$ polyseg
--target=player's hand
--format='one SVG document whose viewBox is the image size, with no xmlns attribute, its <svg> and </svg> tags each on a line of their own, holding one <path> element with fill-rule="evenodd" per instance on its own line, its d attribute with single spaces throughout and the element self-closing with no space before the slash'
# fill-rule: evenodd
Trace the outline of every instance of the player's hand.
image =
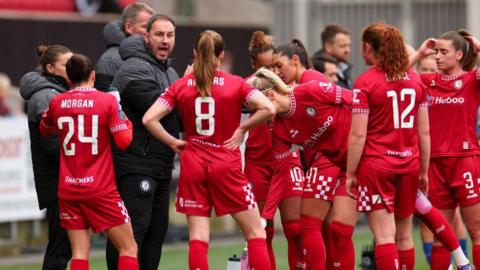
<svg viewBox="0 0 480 270">
<path fill-rule="evenodd" d="M 357 183 L 357 179 L 355 175 L 351 175 L 347 174 L 346 179 L 346 190 L 348 195 L 355 200 L 358 199 L 358 194 L 357 189 L 358 185 Z"/>
<path fill-rule="evenodd" d="M 237 128 L 233 134 L 229 139 L 224 142 L 224 147 L 234 150 L 236 149 L 240 146 L 243 141 L 246 131 L 244 130 L 239 127 L 240 128 Z"/>
<path fill-rule="evenodd" d="M 186 141 L 177 139 L 174 143 L 170 145 L 171 149 L 178 154 L 180 154 L 184 149 L 185 144 L 186 146 Z"/>
<path fill-rule="evenodd" d="M 469 42 L 472 47 L 473 50 L 475 54 L 478 54 L 480 51 L 480 41 L 476 38 L 473 36 L 466 36 L 465 39 Z"/>
<path fill-rule="evenodd" d="M 418 51 L 422 57 L 437 53 L 436 52 L 436 44 L 437 40 L 433 38 L 429 38 L 423 42 L 418 50 Z"/>
<path fill-rule="evenodd" d="M 429 184 L 428 175 L 424 174 L 426 175 L 420 175 L 419 178 L 419 182 L 418 189 L 423 193 L 426 195 L 428 194 L 428 188 Z"/>
</svg>

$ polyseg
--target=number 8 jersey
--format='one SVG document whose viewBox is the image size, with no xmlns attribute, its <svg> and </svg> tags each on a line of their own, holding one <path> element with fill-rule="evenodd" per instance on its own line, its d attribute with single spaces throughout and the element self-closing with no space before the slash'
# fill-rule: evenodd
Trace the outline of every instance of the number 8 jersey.
<svg viewBox="0 0 480 270">
<path fill-rule="evenodd" d="M 392 81 L 387 80 L 385 72 L 376 67 L 372 67 L 356 80 L 353 91 L 352 108 L 352 114 L 368 114 L 368 127 L 367 136 L 361 163 L 369 167 L 396 173 L 407 173 L 416 171 L 419 167 L 419 154 L 417 128 L 417 115 L 419 106 L 426 106 L 426 90 L 418 75 L 412 71 L 407 72 L 403 78 Z"/>
<path fill-rule="evenodd" d="M 127 120 L 123 119 L 117 102 L 114 96 L 88 88 L 77 88 L 56 96 L 52 99 L 48 111 L 43 114 L 41 125 L 41 133 L 57 131 L 60 139 L 60 162 L 59 189 L 58 194 L 60 199 L 75 200 L 91 199 L 116 190 L 115 178 L 110 143 L 111 134 L 117 134 L 130 129 L 127 125 Z"/>
<path fill-rule="evenodd" d="M 193 74 L 184 77 L 176 81 L 161 95 L 157 101 L 170 110 L 177 108 L 180 113 L 183 125 L 185 139 L 191 147 L 195 147 L 203 157 L 209 160 L 213 159 L 226 162 L 231 161 L 236 162 L 240 161 L 240 150 L 232 151 L 223 147 L 224 142 L 231 137 L 233 133 L 240 123 L 241 109 L 244 103 L 248 103 L 249 100 L 253 95 L 261 93 L 245 82 L 243 78 L 220 71 L 216 71 L 212 84 L 210 97 L 201 97 L 195 85 L 195 78 Z"/>
</svg>

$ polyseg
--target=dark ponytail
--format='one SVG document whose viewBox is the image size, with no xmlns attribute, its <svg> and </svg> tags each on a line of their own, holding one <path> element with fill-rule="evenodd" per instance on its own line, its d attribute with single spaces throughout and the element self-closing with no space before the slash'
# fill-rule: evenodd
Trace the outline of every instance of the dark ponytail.
<svg viewBox="0 0 480 270">
<path fill-rule="evenodd" d="M 299 57 L 301 65 L 306 68 L 308 69 L 313 67 L 311 60 L 303 43 L 298 39 L 294 39 L 290 42 L 282 45 L 276 48 L 274 51 L 275 54 L 279 54 L 287 56 L 290 60 L 295 54 Z"/>
<path fill-rule="evenodd" d="M 74 85 L 77 84 L 88 81 L 92 72 L 95 70 L 91 61 L 87 56 L 80 54 L 73 54 L 71 58 L 68 61 L 66 65 L 66 71 L 69 79 Z"/>
<path fill-rule="evenodd" d="M 71 53 L 71 50 L 64 46 L 56 44 L 57 45 L 40 45 L 35 48 L 36 53 L 39 57 L 39 64 L 43 73 L 48 73 L 47 66 L 48 64 L 52 65 L 58 60 L 59 56 L 67 53 Z"/>
</svg>

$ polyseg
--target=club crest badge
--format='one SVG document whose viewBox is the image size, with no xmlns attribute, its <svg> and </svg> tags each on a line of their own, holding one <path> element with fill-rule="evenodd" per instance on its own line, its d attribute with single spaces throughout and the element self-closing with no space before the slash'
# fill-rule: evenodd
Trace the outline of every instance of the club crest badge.
<svg viewBox="0 0 480 270">
<path fill-rule="evenodd" d="M 140 190 L 144 192 L 149 192 L 151 189 L 151 185 L 149 181 L 150 180 L 144 179 L 146 180 L 142 180 L 139 184 Z"/>
<path fill-rule="evenodd" d="M 454 87 L 457 89 L 460 89 L 463 85 L 463 81 L 459 79 L 460 80 L 456 80 L 454 83 Z"/>
<path fill-rule="evenodd" d="M 308 108 L 307 106 L 305 110 L 307 115 L 307 116 L 312 117 L 314 117 L 316 114 L 316 109 L 310 106 L 308 106 Z"/>
</svg>

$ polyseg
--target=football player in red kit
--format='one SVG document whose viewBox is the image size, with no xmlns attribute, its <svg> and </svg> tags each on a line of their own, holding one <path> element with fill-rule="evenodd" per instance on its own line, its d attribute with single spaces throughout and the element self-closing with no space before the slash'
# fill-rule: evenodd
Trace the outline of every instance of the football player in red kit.
<svg viewBox="0 0 480 270">
<path fill-rule="evenodd" d="M 326 156 L 305 147 L 303 152 L 308 171 L 304 188 L 301 207 L 301 222 L 302 240 L 306 254 L 307 266 L 314 267 L 323 263 L 318 255 L 323 247 L 318 242 L 322 233 L 322 224 L 325 219 L 323 235 L 325 240 L 327 269 L 333 269 L 335 265 L 343 269 L 353 270 L 355 257 L 352 237 L 357 218 L 355 207 L 356 201 L 347 196 L 345 189 L 344 175 L 339 177 L 339 168 L 331 163 Z M 320 82 L 329 83 L 328 79 L 321 73 L 313 69 L 308 55 L 301 41 L 296 39 L 277 48 L 274 52 L 274 71 L 286 84 L 296 83 L 301 84 L 314 80 Z"/>
<path fill-rule="evenodd" d="M 277 162 L 275 174 L 288 174 L 288 157 L 290 153 L 292 144 L 301 146 L 305 149 L 316 152 L 320 152 L 332 161 L 337 167 L 345 168 L 348 130 L 350 126 L 351 110 L 351 91 L 345 90 L 330 83 L 311 81 L 305 84 L 295 85 L 291 90 L 275 73 L 261 68 L 249 82 L 255 87 L 263 91 L 276 107 L 278 113 L 273 122 L 273 151 Z M 308 219 L 302 223 L 303 233 L 303 248 L 310 248 L 310 258 L 307 249 L 307 267 L 311 269 L 325 269 L 325 254 L 321 229 L 321 221 Z M 279 196 L 277 192 L 270 192 L 263 214 L 264 218 L 273 216 Z"/>
<path fill-rule="evenodd" d="M 212 206 L 218 216 L 231 214 L 241 228 L 248 245 L 250 268 L 257 269 L 271 269 L 265 238 L 265 233 L 251 188 L 241 170 L 241 159 L 239 146 L 246 132 L 252 128 L 271 119 L 275 113 L 275 107 L 265 97 L 239 77 L 217 70 L 224 53 L 224 42 L 222 37 L 214 31 L 203 31 L 195 41 L 193 72 L 173 84 L 144 115 L 143 122 L 152 135 L 164 142 L 180 154 L 181 170 L 176 205 L 177 211 L 186 214 L 189 228 L 189 266 L 191 270 L 208 270 L 208 259 L 209 223 Z M 179 140 L 167 133 L 159 121 L 174 108 L 178 109 L 182 117 L 185 140 Z M 245 104 L 257 112 L 240 126 L 241 107 Z"/>
<path fill-rule="evenodd" d="M 115 143 L 120 149 L 126 149 L 130 144 L 132 137 L 132 128 L 130 122 L 125 118 L 114 96 L 98 91 L 93 88 L 95 77 L 94 67 L 88 57 L 75 53 L 66 64 L 66 71 L 73 88 L 69 91 L 54 97 L 42 118 L 40 129 L 43 136 L 57 131 L 61 142 L 59 190 L 58 190 L 61 225 L 67 230 L 72 250 L 71 270 L 85 270 L 89 268 L 88 263 L 89 243 L 90 239 L 89 228 L 96 232 L 105 231 L 119 252 L 119 269 L 125 270 L 138 269 L 137 254 L 137 246 L 134 239 L 129 216 L 116 188 L 110 142 L 112 136 Z"/>
<path fill-rule="evenodd" d="M 304 265 L 302 258 L 301 260 L 302 252 L 300 245 L 299 232 L 300 206 L 303 187 L 304 176 L 298 152 L 293 152 L 291 157 L 290 174 L 277 177 L 285 178 L 277 180 L 285 183 L 279 207 L 283 230 L 288 242 L 288 254 L 290 269 L 296 270 Z M 247 178 L 252 185 L 252 189 L 258 205 L 260 212 L 262 212 L 273 176 L 275 162 L 272 150 L 272 136 L 269 124 L 263 124 L 249 131 L 246 143 L 245 156 L 245 164 L 244 171 Z M 262 67 L 272 68 L 273 64 L 273 37 L 261 31 L 257 31 L 253 33 L 249 46 L 250 59 L 252 68 L 257 70 Z M 267 239 L 267 245 L 272 269 L 276 269 L 275 257 L 272 242 L 274 234 L 274 224 L 273 220 L 268 220 L 265 228 Z"/>
<path fill-rule="evenodd" d="M 353 91 L 352 124 L 349 137 L 347 171 L 347 191 L 353 198 L 358 196 L 357 210 L 366 213 L 368 224 L 375 237 L 375 254 L 376 264 L 379 269 L 391 270 L 400 269 L 413 270 L 415 255 L 412 234 L 412 220 L 419 183 L 422 191 L 426 191 L 428 181 L 429 141 L 428 114 L 426 106 L 426 91 L 417 74 L 409 70 L 408 55 L 401 32 L 395 27 L 382 23 L 375 23 L 366 27 L 362 34 L 362 53 L 366 63 L 372 67 L 356 80 Z"/>
<path fill-rule="evenodd" d="M 420 77 L 428 88 L 428 96 L 432 150 L 429 173 L 430 182 L 429 187 L 429 198 L 434 206 L 440 210 L 451 224 L 455 215 L 455 206 L 459 205 L 468 231 L 472 240 L 472 251 L 474 264 L 478 268 L 480 264 L 480 217 L 478 213 L 480 209 L 479 180 L 480 176 L 479 159 L 480 150 L 475 131 L 476 114 L 479 104 L 480 73 L 479 69 L 474 69 L 476 62 L 477 55 L 480 49 L 480 43 L 465 30 L 445 32 L 437 39 L 427 39 L 411 59 L 411 63 L 428 54 L 435 53 L 439 73 L 425 74 Z M 435 239 L 431 261 L 432 269 L 447 269 L 449 264 L 450 250 L 442 246 Z"/>
</svg>

